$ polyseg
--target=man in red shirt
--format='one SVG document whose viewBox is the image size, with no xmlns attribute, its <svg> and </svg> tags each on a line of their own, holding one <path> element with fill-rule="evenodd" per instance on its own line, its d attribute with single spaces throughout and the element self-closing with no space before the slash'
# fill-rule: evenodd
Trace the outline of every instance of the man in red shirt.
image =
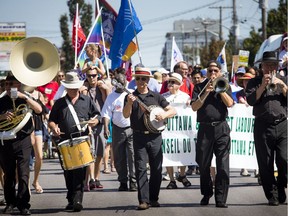
<svg viewBox="0 0 288 216">
<path fill-rule="evenodd" d="M 180 90 L 188 94 L 190 97 L 191 99 L 194 87 L 193 83 L 189 80 L 187 76 L 188 74 L 188 65 L 185 61 L 181 61 L 176 64 L 175 65 L 173 69 L 174 72 L 179 74 L 183 77 L 183 81 L 182 84 L 179 89 Z M 168 83 L 166 80 L 162 85 L 162 87 L 160 91 L 160 94 L 162 94 L 168 91 L 167 85 Z"/>
</svg>

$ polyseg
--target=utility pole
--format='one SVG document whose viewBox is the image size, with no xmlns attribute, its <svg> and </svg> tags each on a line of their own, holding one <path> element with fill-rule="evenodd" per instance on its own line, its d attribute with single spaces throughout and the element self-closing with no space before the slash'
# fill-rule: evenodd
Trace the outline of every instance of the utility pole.
<svg viewBox="0 0 288 216">
<path fill-rule="evenodd" d="M 230 8 L 229 9 L 233 7 L 226 7 L 220 6 L 218 7 L 208 7 L 211 9 L 219 9 L 220 14 L 219 23 L 219 40 L 221 41 L 223 40 L 222 27 L 222 9 L 226 9 Z"/>
<path fill-rule="evenodd" d="M 205 48 L 207 52 L 208 50 L 208 35 L 207 26 L 210 25 L 214 24 L 214 22 L 204 20 L 204 21 L 201 22 L 204 27 L 205 33 Z"/>
<path fill-rule="evenodd" d="M 264 42 L 266 38 L 267 39 L 266 21 L 266 12 L 267 4 L 267 0 L 259 0 L 259 8 L 261 9 L 262 15 L 262 39 Z"/>
<path fill-rule="evenodd" d="M 236 0 L 233 0 L 233 25 L 234 41 L 234 54 L 237 55 L 238 49 L 238 20 L 236 10 Z"/>
</svg>

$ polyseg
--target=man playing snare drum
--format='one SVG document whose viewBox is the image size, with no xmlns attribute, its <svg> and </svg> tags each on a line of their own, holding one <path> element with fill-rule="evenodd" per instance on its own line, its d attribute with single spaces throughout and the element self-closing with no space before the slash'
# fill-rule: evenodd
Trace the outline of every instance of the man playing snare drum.
<svg viewBox="0 0 288 216">
<path fill-rule="evenodd" d="M 58 144 L 64 141 L 70 142 L 71 139 L 72 144 L 76 137 L 88 136 L 88 127 L 86 126 L 94 127 L 100 122 L 100 113 L 89 96 L 79 94 L 79 88 L 83 85 L 83 81 L 80 81 L 76 72 L 68 72 L 64 81 L 61 81 L 62 85 L 66 88 L 67 94 L 66 96 L 57 100 L 52 108 L 49 119 L 49 126 L 54 136 L 59 138 Z M 72 169 L 63 166 L 66 185 L 68 190 L 67 194 L 68 204 L 65 210 L 71 210 L 75 212 L 81 211 L 83 207 L 82 205 L 84 184 L 86 169 L 86 165 L 83 165 L 83 167 Z"/>
</svg>

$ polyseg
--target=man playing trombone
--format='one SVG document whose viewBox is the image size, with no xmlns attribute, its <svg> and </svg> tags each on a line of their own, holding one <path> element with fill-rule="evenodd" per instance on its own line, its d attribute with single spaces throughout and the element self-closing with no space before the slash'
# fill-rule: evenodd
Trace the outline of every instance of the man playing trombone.
<svg viewBox="0 0 288 216">
<path fill-rule="evenodd" d="M 228 115 L 227 107 L 231 107 L 233 104 L 231 89 L 227 81 L 222 76 L 220 63 L 216 61 L 211 61 L 208 63 L 207 74 L 207 79 L 203 82 L 196 85 L 194 89 L 191 104 L 192 110 L 197 112 L 197 121 L 199 124 L 199 128 L 197 136 L 196 149 L 196 162 L 198 163 L 200 171 L 200 186 L 203 197 L 199 205 L 209 205 L 209 200 L 213 195 L 213 185 L 210 172 L 211 161 L 214 153 L 216 157 L 216 161 L 217 173 L 215 183 L 215 197 L 216 207 L 224 208 L 228 207 L 226 203 L 229 186 L 229 161 L 230 139 L 230 129 L 226 119 Z"/>
</svg>

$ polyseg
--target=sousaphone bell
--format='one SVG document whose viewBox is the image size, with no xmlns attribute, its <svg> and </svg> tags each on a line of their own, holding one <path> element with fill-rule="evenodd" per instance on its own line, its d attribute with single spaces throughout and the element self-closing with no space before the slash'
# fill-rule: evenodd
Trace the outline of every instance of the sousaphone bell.
<svg viewBox="0 0 288 216">
<path fill-rule="evenodd" d="M 27 88 L 31 88 L 44 85 L 51 81 L 56 75 L 60 68 L 60 59 L 56 47 L 48 41 L 42 38 L 36 37 L 31 37 L 22 40 L 15 45 L 12 50 L 10 56 L 10 66 L 12 73 L 22 84 L 22 89 L 19 89 L 19 91 L 23 91 Z M 14 107 L 13 113 L 15 117 L 10 121 L 5 120 L 0 122 L 0 137 L 1 141 L 16 138 L 16 133 L 24 127 L 31 117 L 31 113 L 27 107 L 22 104 L 21 107 Z M 17 98 L 12 98 L 14 105 L 14 100 Z"/>
</svg>

